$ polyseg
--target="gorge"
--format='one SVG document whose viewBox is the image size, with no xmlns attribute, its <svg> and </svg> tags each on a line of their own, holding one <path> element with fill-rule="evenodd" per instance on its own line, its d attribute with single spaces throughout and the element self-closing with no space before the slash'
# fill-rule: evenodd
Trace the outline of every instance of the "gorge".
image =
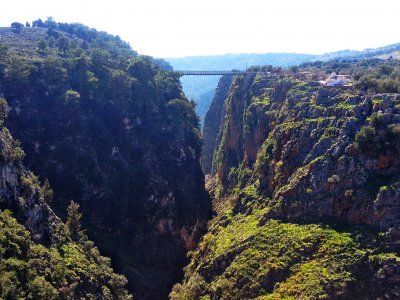
<svg viewBox="0 0 400 300">
<path fill-rule="evenodd" d="M 396 46 L 319 60 L 305 56 L 293 66 L 248 66 L 249 74 L 221 76 L 205 114 L 202 133 L 194 102 L 185 95 L 180 76 L 166 61 L 139 54 L 120 38 L 79 24 L 57 23 L 50 18 L 44 22 L 35 21 L 31 27 L 0 28 L 0 154 L 0 298 L 7 299 L 284 299 L 395 299 L 400 297 L 400 159 L 400 61 L 390 57 Z M 347 86 L 323 86 L 320 81 L 334 72 L 352 78 Z"/>
</svg>

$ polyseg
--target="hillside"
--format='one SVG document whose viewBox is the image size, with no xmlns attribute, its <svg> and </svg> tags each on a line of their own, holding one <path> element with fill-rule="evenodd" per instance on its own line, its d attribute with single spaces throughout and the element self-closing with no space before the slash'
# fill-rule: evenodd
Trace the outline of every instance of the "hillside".
<svg viewBox="0 0 400 300">
<path fill-rule="evenodd" d="M 114 268 L 127 276 L 129 288 L 138 299 L 164 299 L 172 286 L 182 275 L 182 267 L 187 261 L 186 252 L 194 248 L 210 214 L 210 201 L 204 187 L 204 178 L 200 165 L 200 137 L 199 122 L 192 103 L 185 98 L 177 74 L 169 72 L 167 63 L 144 56 L 140 56 L 118 37 L 77 24 L 62 24 L 49 19 L 45 22 L 35 21 L 32 28 L 0 28 L 0 94 L 8 100 L 11 109 L 7 125 L 22 144 L 26 153 L 25 163 L 41 178 L 48 178 L 55 195 L 51 207 L 63 216 L 71 198 L 81 205 L 87 235 L 97 243 L 100 250 L 111 257 Z"/>
<path fill-rule="evenodd" d="M 186 268 L 183 282 L 174 286 L 169 299 L 397 299 L 400 294 L 400 212 L 399 208 L 400 98 L 400 62 L 370 59 L 309 63 L 304 65 L 298 70 L 319 73 L 335 72 L 353 75 L 354 88 L 328 87 L 320 86 L 317 82 L 295 79 L 290 72 L 273 81 L 261 74 L 236 76 L 225 93 L 228 78 L 221 78 L 219 89 L 225 96 L 223 110 L 221 104 L 211 106 L 206 116 L 205 147 L 213 148 L 212 176 L 207 185 L 212 197 L 216 214 L 198 248 L 190 253 L 191 261 Z M 223 123 L 216 126 L 218 114 Z M 214 100 L 219 103 L 222 99 L 216 95 Z"/>
<path fill-rule="evenodd" d="M 339 59 L 364 59 L 382 56 L 383 55 L 387 55 L 387 59 L 393 53 L 395 53 L 400 50 L 400 43 L 396 43 L 398 44 L 394 44 L 376 48 L 368 48 L 360 51 L 350 50 L 345 50 L 328 53 L 314 57 L 312 61 L 320 60 L 318 61 L 328 61 L 334 59 L 338 60 Z"/>
</svg>

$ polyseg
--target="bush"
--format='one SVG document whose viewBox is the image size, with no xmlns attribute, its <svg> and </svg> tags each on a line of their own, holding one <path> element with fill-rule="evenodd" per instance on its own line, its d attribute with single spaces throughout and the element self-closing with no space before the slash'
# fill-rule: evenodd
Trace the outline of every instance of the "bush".
<svg viewBox="0 0 400 300">
<path fill-rule="evenodd" d="M 355 144 L 358 150 L 359 150 L 364 153 L 374 153 L 377 149 L 378 139 L 375 128 L 374 128 L 370 126 L 363 126 L 360 130 L 356 135 L 355 140 Z"/>
<path fill-rule="evenodd" d="M 28 298 L 33 299 L 42 299 L 44 300 L 57 299 L 58 293 L 56 289 L 47 281 L 46 281 L 44 277 L 40 276 L 38 276 L 29 284 L 31 292 L 28 296 Z"/>
<path fill-rule="evenodd" d="M 65 94 L 65 102 L 68 103 L 79 103 L 80 99 L 80 95 L 77 91 L 70 89 L 71 90 L 67 90 L 67 92 Z"/>
</svg>

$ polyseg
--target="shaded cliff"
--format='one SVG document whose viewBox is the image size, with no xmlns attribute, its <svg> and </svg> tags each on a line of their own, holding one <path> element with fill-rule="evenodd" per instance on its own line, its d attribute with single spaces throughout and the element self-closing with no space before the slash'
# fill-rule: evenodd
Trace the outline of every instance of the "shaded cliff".
<svg viewBox="0 0 400 300">
<path fill-rule="evenodd" d="M 210 223 L 209 230 L 196 250 L 191 253 L 191 263 L 186 267 L 184 282 L 176 285 L 170 295 L 171 299 L 191 298 L 218 299 L 357 299 L 399 298 L 400 293 L 400 247 L 399 157 L 400 151 L 400 95 L 396 93 L 400 75 L 398 61 L 365 61 L 318 63 L 318 67 L 306 69 L 318 73 L 333 66 L 355 76 L 355 87 L 351 89 L 322 87 L 317 82 L 297 80 L 291 76 L 283 74 L 280 79 L 270 80 L 262 74 L 235 77 L 225 102 L 224 120 L 213 162 L 215 175 L 208 184 L 218 214 Z M 366 83 L 370 75 L 375 73 L 375 79 Z"/>
<path fill-rule="evenodd" d="M 224 107 L 225 99 L 227 98 L 230 86 L 232 82 L 233 76 L 227 75 L 221 77 L 218 84 L 215 94 L 208 110 L 205 116 L 203 130 L 203 138 L 202 157 L 201 161 L 203 170 L 205 174 L 211 174 L 212 168 L 212 162 L 215 148 L 218 144 L 218 134 L 221 129 L 220 128 L 224 121 Z"/>
<path fill-rule="evenodd" d="M 25 148 L 27 165 L 38 175 L 49 179 L 56 196 L 52 205 L 56 211 L 63 213 L 69 200 L 74 199 L 81 204 L 88 235 L 96 241 L 103 252 L 112 257 L 115 268 L 128 276 L 129 286 L 139 299 L 164 299 L 174 282 L 180 278 L 188 249 L 192 249 L 203 230 L 210 211 L 210 202 L 204 187 L 204 178 L 200 165 L 200 139 L 199 122 L 192 103 L 185 98 L 177 75 L 164 69 L 165 63 L 143 56 L 138 56 L 129 46 L 117 37 L 76 24 L 62 24 L 50 21 L 35 28 L 24 28 L 17 33 L 3 27 L 0 32 L 1 47 L 0 64 L 0 93 L 8 99 L 11 109 L 8 125 Z"/>
<path fill-rule="evenodd" d="M 114 273 L 110 266 L 110 260 L 100 255 L 99 251 L 81 230 L 78 240 L 73 236 L 69 226 L 64 224 L 56 215 L 49 206 L 52 199 L 53 192 L 47 181 L 41 182 L 38 177 L 23 167 L 22 160 L 25 155 L 18 141 L 14 140 L 7 128 L 4 127 L 3 122 L 8 110 L 5 100 L 0 98 L 0 205 L 0 298 L 5 299 L 66 299 L 87 298 L 132 299 L 125 288 L 126 282 L 125 277 Z"/>
</svg>

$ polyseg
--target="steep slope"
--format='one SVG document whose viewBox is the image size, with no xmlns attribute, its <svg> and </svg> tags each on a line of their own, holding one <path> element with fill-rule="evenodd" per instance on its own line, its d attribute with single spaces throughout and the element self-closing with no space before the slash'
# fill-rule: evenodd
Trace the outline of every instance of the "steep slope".
<svg viewBox="0 0 400 300">
<path fill-rule="evenodd" d="M 226 75 L 222 76 L 218 84 L 215 94 L 205 117 L 205 122 L 203 128 L 203 136 L 202 159 L 202 167 L 205 174 L 211 174 L 212 168 L 212 162 L 215 148 L 218 144 L 218 132 L 223 130 L 220 128 L 224 121 L 224 104 L 228 93 L 234 76 Z"/>
<path fill-rule="evenodd" d="M 210 211 L 210 202 L 204 187 L 204 178 L 199 161 L 201 143 L 198 120 L 191 102 L 184 97 L 177 75 L 160 68 L 163 63 L 148 57 L 140 57 L 125 43 L 118 38 L 77 24 L 60 24 L 50 20 L 33 28 L 23 28 L 19 33 L 9 29 L 0 29 L 0 39 L 2 47 L 0 57 L 0 93 L 8 99 L 11 108 L 8 125 L 26 149 L 26 163 L 36 173 L 49 179 L 56 195 L 53 207 L 63 213 L 70 198 L 78 201 L 81 205 L 89 236 L 99 244 L 101 250 L 112 257 L 116 268 L 128 276 L 129 286 L 139 299 L 162 299 L 181 275 L 181 267 L 186 263 L 186 251 L 193 248 L 204 227 Z"/>
<path fill-rule="evenodd" d="M 400 64 L 395 61 L 389 62 L 374 60 L 321 63 L 300 71 L 327 72 L 334 64 L 348 74 L 357 74 L 355 89 L 321 87 L 317 82 L 307 82 L 294 79 L 288 74 L 273 82 L 261 74 L 235 77 L 225 102 L 224 124 L 221 128 L 219 144 L 215 151 L 213 165 L 215 175 L 208 185 L 214 197 L 214 206 L 218 213 L 198 248 L 191 253 L 191 262 L 185 269 L 185 281 L 176 285 L 170 295 L 170 299 L 377 299 L 381 298 L 396 299 L 400 294 L 400 247 L 399 156 L 400 94 L 392 92 L 400 81 Z M 375 79 L 366 83 L 372 73 Z"/>
<path fill-rule="evenodd" d="M 0 150 L 1 154 L 0 171 L 0 295 L 1 299 L 75 299 L 79 298 L 132 299 L 125 289 L 126 280 L 123 276 L 115 274 L 110 267 L 110 259 L 100 256 L 98 249 L 82 234 L 79 240 L 73 238 L 69 229 L 54 213 L 49 206 L 53 193 L 47 182 L 41 183 L 33 173 L 26 170 L 22 164 L 24 153 L 18 142 L 13 139 L 8 129 L 3 126 L 3 122 L 8 110 L 5 100 L 0 97 Z"/>
</svg>

